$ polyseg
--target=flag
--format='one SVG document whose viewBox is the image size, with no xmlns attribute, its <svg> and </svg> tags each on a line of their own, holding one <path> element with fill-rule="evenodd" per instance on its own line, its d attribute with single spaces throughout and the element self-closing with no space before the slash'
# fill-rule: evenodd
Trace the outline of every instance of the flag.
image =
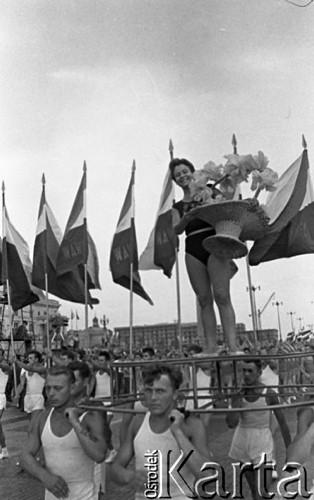
<svg viewBox="0 0 314 500">
<path fill-rule="evenodd" d="M 262 262 L 309 253 L 314 253 L 314 229 L 313 225 L 314 209 L 314 200 L 313 189 L 309 173 L 309 167 L 307 151 L 305 148 L 303 153 L 284 173 L 279 180 L 277 190 L 270 194 L 266 203 L 266 211 L 270 218 L 269 232 L 262 238 L 256 240 L 249 254 L 249 261 L 250 265 L 257 265 Z"/>
<path fill-rule="evenodd" d="M 83 175 L 69 218 L 66 227 L 65 232 L 59 250 L 57 260 L 57 271 L 58 275 L 63 275 L 64 273 L 78 269 L 82 279 L 84 280 L 84 265 L 87 264 L 87 269 L 88 289 L 96 288 L 100 289 L 99 276 L 99 265 L 96 247 L 87 229 L 85 196 L 86 190 L 86 165 L 84 161 Z"/>
<path fill-rule="evenodd" d="M 146 247 L 139 260 L 139 269 L 143 270 L 162 269 L 165 275 L 170 278 L 173 266 L 176 259 L 176 253 L 178 245 L 178 239 L 173 229 L 172 212 L 172 206 L 174 198 L 174 188 L 169 168 L 163 184 L 162 192 L 157 213 L 155 225 L 151 233 Z"/>
<path fill-rule="evenodd" d="M 29 254 L 29 248 L 27 243 L 17 231 L 10 221 L 7 210 L 4 206 L 2 253 L 2 280 L 5 284 L 7 280 L 10 288 L 10 303 L 14 311 L 38 301 L 42 298 L 40 291 L 32 287 L 30 278 L 32 265 Z"/>
<path fill-rule="evenodd" d="M 297 335 L 296 339 L 299 341 L 305 341 L 310 339 L 311 335 L 312 334 L 311 329 L 307 329 L 309 330 L 301 330 Z"/>
<path fill-rule="evenodd" d="M 151 304 L 153 304 L 150 298 L 142 287 L 140 277 L 138 270 L 138 256 L 136 236 L 134 221 L 134 207 L 133 198 L 134 176 L 134 169 L 133 169 L 130 182 L 127 193 L 119 218 L 111 248 L 110 257 L 110 268 L 114 282 L 130 290 L 131 286 L 131 271 L 130 266 L 133 262 L 133 292 L 140 296 Z"/>
<path fill-rule="evenodd" d="M 45 197 L 45 188 L 43 184 L 42 193 L 40 203 L 36 236 L 34 247 L 32 277 L 32 283 L 42 290 L 46 290 L 45 276 L 47 273 L 48 283 L 48 292 L 62 299 L 77 303 L 85 303 L 85 288 L 84 283 L 77 268 L 58 276 L 56 271 L 57 263 L 57 258 L 62 238 L 62 233 L 55 217 Z M 88 294 L 87 300 L 89 304 L 98 303 L 98 300 L 93 298 Z"/>
<path fill-rule="evenodd" d="M 288 333 L 286 339 L 287 342 L 293 342 L 295 338 L 295 333 L 296 332 L 292 331 Z"/>
</svg>

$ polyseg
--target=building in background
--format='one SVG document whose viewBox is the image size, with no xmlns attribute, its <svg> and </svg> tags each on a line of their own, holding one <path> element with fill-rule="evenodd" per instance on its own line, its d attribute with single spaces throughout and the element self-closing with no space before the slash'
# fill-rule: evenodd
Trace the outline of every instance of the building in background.
<svg viewBox="0 0 314 500">
<path fill-rule="evenodd" d="M 175 323 L 160 323 L 152 325 L 139 325 L 133 326 L 133 349 L 140 349 L 146 345 L 152 346 L 156 349 L 168 348 L 169 349 L 178 349 L 179 345 L 178 330 L 178 325 Z M 200 339 L 198 329 L 198 325 L 195 321 L 190 323 L 182 323 L 181 327 L 182 335 L 182 345 L 188 345 L 194 343 L 200 343 Z M 129 327 L 118 327 L 114 329 L 114 337 L 118 346 L 128 351 L 130 343 L 130 331 Z M 250 330 L 246 330 L 245 324 L 241 323 L 236 323 L 236 334 L 241 345 L 246 338 L 251 342 L 254 340 L 254 332 Z M 257 331 L 257 339 L 261 342 L 270 342 L 278 340 L 278 331 L 275 329 Z M 223 345 L 224 341 L 223 333 L 221 325 L 217 325 L 218 344 Z"/>
<path fill-rule="evenodd" d="M 22 337 L 22 331 L 21 326 L 25 327 L 29 336 L 39 341 L 46 335 L 46 328 L 47 312 L 46 301 L 39 301 L 18 311 L 13 314 L 13 336 Z M 10 336 L 9 310 L 7 305 L 1 304 L 0 307 L 0 339 L 8 339 Z M 49 317 L 56 316 L 61 305 L 58 300 L 50 299 L 48 301 L 48 310 Z"/>
</svg>

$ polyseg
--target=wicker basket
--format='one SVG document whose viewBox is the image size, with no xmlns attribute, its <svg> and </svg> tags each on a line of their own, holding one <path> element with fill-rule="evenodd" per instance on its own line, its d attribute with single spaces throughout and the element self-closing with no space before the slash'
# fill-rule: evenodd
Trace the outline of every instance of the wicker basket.
<svg viewBox="0 0 314 500">
<path fill-rule="evenodd" d="M 225 259 L 231 259 L 243 257 L 247 254 L 247 245 L 242 241 L 249 240 L 255 240 L 263 236 L 267 232 L 269 219 L 264 211 L 260 206 L 257 200 L 253 199 L 248 200 L 232 201 L 227 201 L 211 205 L 203 205 L 199 207 L 197 216 L 215 227 L 216 235 L 206 238 L 203 242 L 204 248 L 211 253 Z"/>
</svg>

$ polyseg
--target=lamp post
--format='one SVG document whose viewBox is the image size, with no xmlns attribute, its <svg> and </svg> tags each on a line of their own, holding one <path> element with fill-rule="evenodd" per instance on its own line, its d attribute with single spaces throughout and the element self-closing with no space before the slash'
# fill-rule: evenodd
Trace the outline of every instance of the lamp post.
<svg viewBox="0 0 314 500">
<path fill-rule="evenodd" d="M 298 317 L 297 319 L 299 322 L 299 330 L 300 332 L 302 328 L 301 321 L 304 319 L 302 317 Z"/>
<path fill-rule="evenodd" d="M 255 343 L 257 340 L 257 334 L 258 326 L 257 314 L 256 305 L 255 292 L 256 290 L 260 290 L 260 286 L 256 287 L 249 283 L 251 285 L 245 289 L 250 292 L 251 310 L 252 321 Z"/>
<path fill-rule="evenodd" d="M 277 301 L 272 304 L 272 305 L 277 307 L 277 315 L 278 323 L 279 337 L 281 342 L 282 340 L 282 335 L 281 326 L 280 317 L 279 308 L 282 304 L 283 306 L 283 302 L 279 302 Z"/>
<path fill-rule="evenodd" d="M 293 332 L 294 331 L 293 316 L 294 315 L 297 313 L 291 311 L 286 314 L 290 315 L 291 324 L 291 328 Z"/>
</svg>

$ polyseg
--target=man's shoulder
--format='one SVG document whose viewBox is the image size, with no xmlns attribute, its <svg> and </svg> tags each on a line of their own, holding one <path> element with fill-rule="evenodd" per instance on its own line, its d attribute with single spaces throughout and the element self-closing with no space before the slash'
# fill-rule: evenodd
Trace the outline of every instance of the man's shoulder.
<svg viewBox="0 0 314 500">
<path fill-rule="evenodd" d="M 145 416 L 145 414 L 135 414 L 135 415 L 131 422 L 129 427 L 130 431 L 134 438 L 136 436 L 139 430 L 143 423 Z"/>
<path fill-rule="evenodd" d="M 41 435 L 45 426 L 46 422 L 51 411 L 51 408 L 47 408 L 49 409 L 42 410 L 38 417 L 35 421 L 35 430 L 37 426 L 37 428 L 40 434 Z"/>
</svg>

